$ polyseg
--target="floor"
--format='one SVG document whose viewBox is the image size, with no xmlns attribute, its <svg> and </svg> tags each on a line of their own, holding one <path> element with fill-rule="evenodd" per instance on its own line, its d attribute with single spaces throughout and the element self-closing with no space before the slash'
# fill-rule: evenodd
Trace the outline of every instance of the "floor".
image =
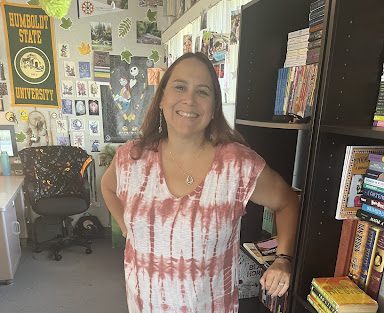
<svg viewBox="0 0 384 313">
<path fill-rule="evenodd" d="M 0 313 L 7 313 L 127 313 L 127 309 L 124 285 L 123 266 L 123 253 L 121 249 L 111 247 L 110 239 L 96 239 L 92 245 L 93 253 L 88 255 L 84 253 L 84 247 L 75 247 L 67 248 L 62 254 L 62 261 L 54 261 L 48 258 L 47 252 L 38 253 L 32 253 L 30 248 L 23 248 L 21 260 L 15 276 L 14 282 L 10 285 L 0 285 Z"/>
</svg>

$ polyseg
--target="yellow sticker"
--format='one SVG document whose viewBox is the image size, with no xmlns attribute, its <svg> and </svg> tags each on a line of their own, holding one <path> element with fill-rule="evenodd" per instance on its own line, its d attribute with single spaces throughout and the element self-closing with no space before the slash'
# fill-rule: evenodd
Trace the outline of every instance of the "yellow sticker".
<svg viewBox="0 0 384 313">
<path fill-rule="evenodd" d="M 91 53 L 91 48 L 89 43 L 82 42 L 81 41 L 80 46 L 78 46 L 79 53 L 82 55 L 87 55 Z"/>
<path fill-rule="evenodd" d="M 20 117 L 21 121 L 26 122 L 28 121 L 28 111 L 24 109 L 20 110 Z"/>
</svg>

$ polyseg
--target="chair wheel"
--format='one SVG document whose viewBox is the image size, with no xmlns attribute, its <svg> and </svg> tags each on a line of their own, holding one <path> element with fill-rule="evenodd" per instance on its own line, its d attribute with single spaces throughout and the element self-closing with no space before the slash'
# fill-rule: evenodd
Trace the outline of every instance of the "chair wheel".
<svg viewBox="0 0 384 313">
<path fill-rule="evenodd" d="M 54 260 L 59 261 L 62 259 L 62 255 L 58 254 L 55 254 L 54 256 Z"/>
<path fill-rule="evenodd" d="M 92 253 L 92 249 L 88 248 L 85 250 L 86 255 L 87 254 L 91 254 Z"/>
</svg>

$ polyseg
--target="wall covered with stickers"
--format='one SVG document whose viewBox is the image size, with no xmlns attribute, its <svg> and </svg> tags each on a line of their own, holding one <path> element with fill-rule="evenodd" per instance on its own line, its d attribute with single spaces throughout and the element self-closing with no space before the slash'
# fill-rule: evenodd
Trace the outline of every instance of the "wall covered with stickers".
<svg viewBox="0 0 384 313">
<path fill-rule="evenodd" d="M 29 146 L 50 145 L 73 145 L 82 147 L 96 160 L 96 173 L 98 183 L 105 169 L 100 158 L 100 151 L 108 144 L 115 147 L 129 139 L 137 136 L 142 119 L 164 68 L 164 50 L 161 44 L 161 34 L 167 26 L 169 18 L 164 16 L 163 0 L 71 0 L 68 12 L 63 17 L 54 19 L 44 16 L 45 12 L 37 6 L 38 0 L 16 1 L 0 7 L 8 14 L 0 14 L 0 23 L 5 30 L 0 33 L 0 125 L 14 125 L 19 150 Z M 109 217 L 101 198 L 99 182 L 97 188 L 99 196 L 91 205 L 90 213 L 98 216 L 104 226 L 109 225 Z"/>
<path fill-rule="evenodd" d="M 167 29 L 163 35 L 163 41 L 166 51 L 168 61 L 168 65 L 184 53 L 189 51 L 193 52 L 200 51 L 206 54 L 213 64 L 218 76 L 222 91 L 223 111 L 229 123 L 233 126 L 234 122 L 235 100 L 236 92 L 237 72 L 241 6 L 249 2 L 251 0 L 223 0 L 219 1 L 215 0 L 205 1 L 201 0 L 197 2 Z"/>
</svg>

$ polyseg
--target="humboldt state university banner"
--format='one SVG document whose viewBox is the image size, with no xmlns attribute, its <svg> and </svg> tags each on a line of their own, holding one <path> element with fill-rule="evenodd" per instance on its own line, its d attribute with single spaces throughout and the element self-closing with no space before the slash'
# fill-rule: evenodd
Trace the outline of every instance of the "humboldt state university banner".
<svg viewBox="0 0 384 313">
<path fill-rule="evenodd" d="M 60 102 L 58 98 L 57 87 L 57 76 L 55 55 L 53 47 L 54 43 L 53 30 L 53 21 L 41 8 L 33 6 L 20 4 L 7 4 L 3 3 L 2 9 L 8 54 L 8 61 L 10 72 L 10 78 L 12 105 L 21 106 L 31 106 L 58 107 Z"/>
</svg>

